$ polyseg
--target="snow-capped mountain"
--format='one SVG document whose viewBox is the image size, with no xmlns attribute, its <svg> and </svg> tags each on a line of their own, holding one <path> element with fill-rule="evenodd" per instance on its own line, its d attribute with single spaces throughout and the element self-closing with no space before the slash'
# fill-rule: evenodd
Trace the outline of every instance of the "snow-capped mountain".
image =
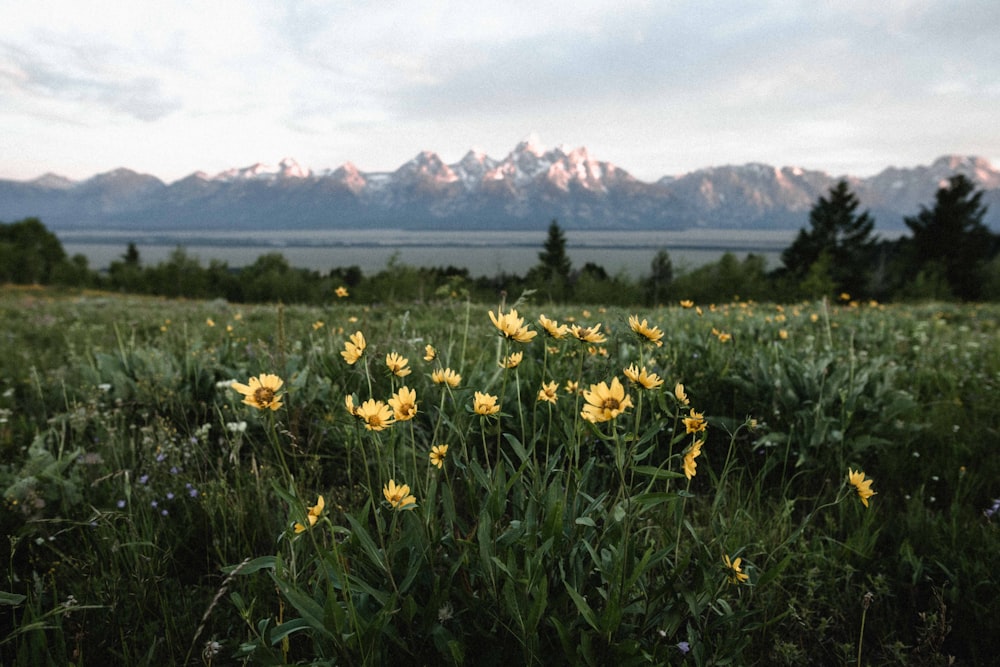
<svg viewBox="0 0 1000 667">
<path fill-rule="evenodd" d="M 966 174 L 984 190 L 984 203 L 990 205 L 987 223 L 1000 230 L 1000 172 L 982 157 L 945 156 L 926 166 L 890 168 L 871 178 L 832 176 L 824 172 L 759 164 L 713 167 L 649 182 L 640 181 L 618 166 L 592 157 L 586 148 L 544 150 L 534 140 L 522 142 L 500 160 L 473 149 L 452 165 L 432 151 L 423 151 L 392 172 L 365 172 L 349 162 L 333 170 L 315 172 L 286 157 L 275 166 L 256 164 L 211 175 L 198 171 L 171 184 L 122 168 L 76 182 L 50 173 L 30 181 L 0 181 L 0 220 L 9 221 L 38 216 L 50 229 L 336 229 L 340 228 L 479 229 L 544 229 L 554 217 L 565 229 L 797 229 L 808 225 L 808 210 L 841 178 L 846 179 L 882 230 L 903 228 L 902 217 L 918 213 L 920 206 L 932 206 L 935 192 L 954 173 Z"/>
</svg>

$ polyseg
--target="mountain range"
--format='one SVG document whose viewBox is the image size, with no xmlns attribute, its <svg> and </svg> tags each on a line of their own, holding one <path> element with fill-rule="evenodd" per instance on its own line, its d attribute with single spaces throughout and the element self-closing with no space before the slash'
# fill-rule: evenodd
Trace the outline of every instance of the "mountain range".
<svg viewBox="0 0 1000 667">
<path fill-rule="evenodd" d="M 798 229 L 808 225 L 808 210 L 840 180 L 847 180 L 863 205 L 875 217 L 878 230 L 904 230 L 903 218 L 933 205 L 935 192 L 950 176 L 961 172 L 984 190 L 983 202 L 989 206 L 986 223 L 1000 231 L 1000 173 L 987 159 L 971 156 L 943 156 L 929 165 L 906 168 L 891 167 L 872 177 L 834 176 L 821 171 L 756 164 L 714 167 L 648 182 L 638 180 L 619 167 L 592 157 L 586 148 L 544 150 L 526 140 L 500 160 L 472 150 L 456 163 L 447 165 L 436 152 L 424 151 L 392 172 L 363 172 L 351 163 L 318 174 L 287 158 L 274 167 L 258 164 L 210 175 L 199 171 L 169 184 L 155 177 L 122 168 L 76 182 L 51 173 L 29 181 L 0 180 L 0 220 L 9 222 L 36 216 L 52 230 L 308 230 L 401 228 L 417 230 L 544 229 L 553 218 L 568 230 Z"/>
</svg>

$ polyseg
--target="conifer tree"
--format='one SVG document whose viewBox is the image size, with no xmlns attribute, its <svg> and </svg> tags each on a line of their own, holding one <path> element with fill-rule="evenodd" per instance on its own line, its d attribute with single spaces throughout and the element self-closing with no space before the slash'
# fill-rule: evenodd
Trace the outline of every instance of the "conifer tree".
<svg viewBox="0 0 1000 667">
<path fill-rule="evenodd" d="M 998 253 L 998 238 L 982 222 L 988 207 L 981 203 L 982 191 L 976 191 L 975 184 L 963 175 L 957 174 L 949 179 L 948 184 L 938 189 L 933 210 L 922 206 L 917 216 L 904 218 L 904 222 L 913 234 L 909 242 L 909 273 L 914 276 L 921 271 L 943 270 L 944 277 L 953 295 L 961 299 L 974 300 L 980 296 L 984 268 L 989 260 Z"/>
<path fill-rule="evenodd" d="M 553 218 L 548 229 L 548 235 L 543 247 L 543 251 L 539 253 L 539 266 L 541 277 L 545 282 L 550 298 L 561 299 L 568 296 L 569 278 L 572 267 L 571 262 L 566 250 L 566 238 L 557 221 Z"/>
<path fill-rule="evenodd" d="M 860 203 L 845 181 L 841 180 L 837 185 L 830 189 L 828 197 L 820 197 L 809 214 L 810 230 L 801 229 L 792 245 L 783 252 L 781 258 L 789 274 L 800 282 L 810 275 L 810 270 L 819 262 L 828 267 L 829 277 L 837 292 L 846 292 L 854 296 L 867 295 L 871 266 L 872 250 L 875 243 L 873 236 L 874 220 L 867 211 L 857 214 Z"/>
</svg>

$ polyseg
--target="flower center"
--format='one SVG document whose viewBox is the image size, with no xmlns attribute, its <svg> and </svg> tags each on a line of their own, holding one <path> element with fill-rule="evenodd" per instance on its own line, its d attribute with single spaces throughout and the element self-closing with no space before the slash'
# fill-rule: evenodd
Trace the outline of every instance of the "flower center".
<svg viewBox="0 0 1000 667">
<path fill-rule="evenodd" d="M 268 406 L 273 402 L 275 395 L 273 389 L 266 387 L 260 387 L 254 391 L 254 399 L 257 404 L 263 406 Z"/>
<path fill-rule="evenodd" d="M 620 405 L 619 401 L 617 399 L 609 397 L 604 400 L 603 405 L 603 409 L 613 411 L 619 409 Z"/>
</svg>

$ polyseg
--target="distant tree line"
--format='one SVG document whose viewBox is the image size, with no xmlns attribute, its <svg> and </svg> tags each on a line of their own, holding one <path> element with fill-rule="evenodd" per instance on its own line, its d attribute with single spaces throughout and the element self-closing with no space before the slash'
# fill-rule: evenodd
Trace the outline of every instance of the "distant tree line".
<svg viewBox="0 0 1000 667">
<path fill-rule="evenodd" d="M 292 267 L 280 253 L 263 254 L 251 265 L 237 269 L 214 259 L 206 266 L 180 246 L 156 265 L 144 265 L 135 243 L 103 273 L 91 270 L 84 255 L 67 256 L 59 241 L 36 217 L 0 226 L 0 282 L 57 285 L 186 298 L 221 298 L 234 302 L 328 303 L 343 286 L 354 300 L 366 303 L 452 299 L 494 300 L 501 290 L 514 295 L 532 288 L 543 300 L 614 305 L 656 305 L 689 298 L 703 304 L 737 299 L 782 302 L 848 295 L 853 299 L 902 300 L 945 299 L 1000 301 L 1000 237 L 985 227 L 982 194 L 968 178 L 957 174 L 937 191 L 933 205 L 904 220 L 911 234 L 895 240 L 879 239 L 874 233 L 875 221 L 843 180 L 813 205 L 807 223 L 781 255 L 782 266 L 769 271 L 762 255 L 749 254 L 742 260 L 727 252 L 718 261 L 684 272 L 675 271 L 667 248 L 658 250 L 646 274 L 637 280 L 622 272 L 612 275 L 592 261 L 574 269 L 568 254 L 565 234 L 556 220 L 551 221 L 537 264 L 523 276 L 501 273 L 492 277 L 471 277 L 467 268 L 407 266 L 393 256 L 382 271 L 366 277 L 357 265 L 324 272 Z"/>
</svg>

